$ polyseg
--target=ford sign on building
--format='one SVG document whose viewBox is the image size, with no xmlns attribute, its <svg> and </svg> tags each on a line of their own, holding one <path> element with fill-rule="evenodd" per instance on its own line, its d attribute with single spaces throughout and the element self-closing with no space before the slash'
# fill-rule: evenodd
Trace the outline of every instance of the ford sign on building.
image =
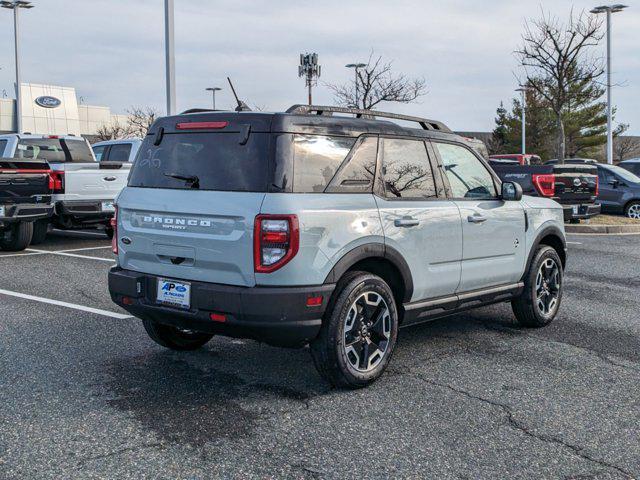
<svg viewBox="0 0 640 480">
<path fill-rule="evenodd" d="M 126 116 L 113 115 L 108 107 L 81 104 L 78 100 L 75 88 L 60 86 L 24 83 L 21 85 L 22 93 L 21 111 L 22 131 L 37 134 L 62 135 L 67 134 L 91 136 L 95 134 L 100 127 L 117 122 L 121 124 L 126 124 Z M 0 133 L 11 133 L 16 131 L 15 106 L 15 100 L 10 98 L 0 98 Z"/>
<path fill-rule="evenodd" d="M 57 98 L 52 96 L 40 96 L 35 99 L 35 103 L 40 106 L 46 108 L 55 108 L 61 105 L 62 101 Z"/>
</svg>

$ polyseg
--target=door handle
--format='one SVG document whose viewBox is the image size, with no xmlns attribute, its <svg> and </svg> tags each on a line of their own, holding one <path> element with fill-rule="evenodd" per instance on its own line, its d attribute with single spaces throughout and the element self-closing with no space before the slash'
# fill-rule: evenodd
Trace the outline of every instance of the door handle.
<svg viewBox="0 0 640 480">
<path fill-rule="evenodd" d="M 404 218 L 394 220 L 394 225 L 397 227 L 410 227 L 419 225 L 419 220 L 415 218 L 411 217 L 402 217 Z"/>
<path fill-rule="evenodd" d="M 487 217 L 477 214 L 473 215 L 469 215 L 467 218 L 469 223 L 481 223 L 486 221 L 487 219 Z"/>
<path fill-rule="evenodd" d="M 110 176 L 106 177 L 104 177 L 102 178 L 106 181 L 115 181 L 116 179 L 116 177 Z"/>
</svg>

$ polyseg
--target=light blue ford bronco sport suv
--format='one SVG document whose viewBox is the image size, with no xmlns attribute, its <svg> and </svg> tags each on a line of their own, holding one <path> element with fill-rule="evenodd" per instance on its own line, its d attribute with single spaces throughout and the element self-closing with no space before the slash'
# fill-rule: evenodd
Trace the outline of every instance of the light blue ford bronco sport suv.
<svg viewBox="0 0 640 480">
<path fill-rule="evenodd" d="M 254 339 L 278 346 L 297 347 L 309 344 L 315 365 L 323 377 L 336 386 L 363 387 L 378 378 L 387 367 L 397 342 L 398 328 L 493 303 L 510 301 L 519 324 L 537 328 L 550 323 L 560 309 L 566 253 L 562 206 L 546 198 L 523 197 L 520 185 L 500 181 L 480 155 L 439 121 L 388 113 L 331 107 L 297 105 L 282 113 L 192 111 L 155 121 L 137 155 L 128 183 L 117 199 L 114 242 L 117 264 L 108 274 L 111 299 L 141 320 L 150 337 L 161 346 L 180 351 L 200 348 L 216 334 Z"/>
</svg>

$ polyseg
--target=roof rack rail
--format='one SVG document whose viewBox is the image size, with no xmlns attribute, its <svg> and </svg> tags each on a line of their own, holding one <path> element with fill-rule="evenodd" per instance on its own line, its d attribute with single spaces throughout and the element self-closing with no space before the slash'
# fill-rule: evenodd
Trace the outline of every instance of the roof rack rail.
<svg viewBox="0 0 640 480">
<path fill-rule="evenodd" d="M 354 114 L 356 118 L 369 117 L 376 117 L 415 122 L 419 124 L 424 130 L 433 130 L 448 133 L 453 133 L 444 123 L 437 121 L 423 118 L 400 114 L 371 110 L 343 107 L 296 104 L 287 109 L 285 113 L 298 114 L 309 114 L 314 113 L 317 115 L 331 115 L 335 113 Z"/>
</svg>

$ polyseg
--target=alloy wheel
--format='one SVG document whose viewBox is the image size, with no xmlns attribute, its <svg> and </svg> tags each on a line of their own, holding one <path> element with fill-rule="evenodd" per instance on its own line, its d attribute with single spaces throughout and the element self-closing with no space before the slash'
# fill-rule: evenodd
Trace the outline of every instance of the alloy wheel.
<svg viewBox="0 0 640 480">
<path fill-rule="evenodd" d="M 640 204 L 635 203 L 637 204 L 630 205 L 627 212 L 627 216 L 630 218 L 636 219 L 640 219 Z"/>
<path fill-rule="evenodd" d="M 538 271 L 536 278 L 536 302 L 540 311 L 543 315 L 548 316 L 555 312 L 558 305 L 561 284 L 559 267 L 555 260 L 548 258 L 543 262 Z"/>
<path fill-rule="evenodd" d="M 360 295 L 353 303 L 349 309 L 344 321 L 344 351 L 350 366 L 359 372 L 368 372 L 376 368 L 383 359 L 388 350 L 391 334 L 391 320 L 389 307 L 381 295 L 371 290 Z"/>
</svg>

